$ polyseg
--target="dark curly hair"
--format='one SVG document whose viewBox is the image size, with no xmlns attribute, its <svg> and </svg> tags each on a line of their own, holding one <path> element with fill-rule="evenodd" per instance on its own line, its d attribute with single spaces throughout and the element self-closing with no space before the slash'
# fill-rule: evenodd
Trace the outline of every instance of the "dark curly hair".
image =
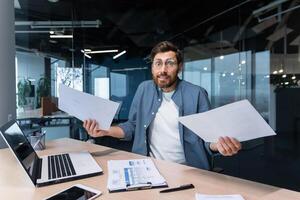
<svg viewBox="0 0 300 200">
<path fill-rule="evenodd" d="M 151 52 L 150 58 L 151 56 L 151 62 L 153 62 L 155 55 L 159 53 L 163 53 L 165 52 L 172 51 L 176 53 L 176 56 L 178 64 L 181 64 L 183 61 L 183 57 L 182 53 L 177 46 L 172 43 L 168 41 L 163 41 L 154 46 Z"/>
</svg>

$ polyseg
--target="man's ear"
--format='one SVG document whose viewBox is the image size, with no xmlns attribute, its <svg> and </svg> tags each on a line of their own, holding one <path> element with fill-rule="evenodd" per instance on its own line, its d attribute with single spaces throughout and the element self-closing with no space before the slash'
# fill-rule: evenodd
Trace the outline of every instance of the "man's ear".
<svg viewBox="0 0 300 200">
<path fill-rule="evenodd" d="M 179 67 L 178 72 L 178 73 L 182 71 L 183 69 L 183 63 L 180 63 L 178 67 Z"/>
</svg>

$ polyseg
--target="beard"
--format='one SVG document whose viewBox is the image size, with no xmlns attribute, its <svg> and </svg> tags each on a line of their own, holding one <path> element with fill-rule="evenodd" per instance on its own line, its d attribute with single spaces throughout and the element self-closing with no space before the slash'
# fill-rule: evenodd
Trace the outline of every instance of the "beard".
<svg viewBox="0 0 300 200">
<path fill-rule="evenodd" d="M 156 75 L 152 75 L 152 77 L 154 81 L 159 88 L 165 89 L 169 88 L 174 85 L 176 84 L 178 78 L 177 77 L 177 72 L 175 76 L 171 76 L 166 73 L 159 73 L 159 74 L 155 76 Z"/>
</svg>

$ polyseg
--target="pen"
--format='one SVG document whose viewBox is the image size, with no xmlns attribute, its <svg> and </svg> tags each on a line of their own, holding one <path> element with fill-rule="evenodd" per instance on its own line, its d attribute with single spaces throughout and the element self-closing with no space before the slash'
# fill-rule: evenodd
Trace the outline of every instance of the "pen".
<svg viewBox="0 0 300 200">
<path fill-rule="evenodd" d="M 170 188 L 163 190 L 160 191 L 160 193 L 165 193 L 177 191 L 188 189 L 194 188 L 194 185 L 192 184 L 184 184 L 186 185 L 177 186 L 179 187 Z"/>
</svg>

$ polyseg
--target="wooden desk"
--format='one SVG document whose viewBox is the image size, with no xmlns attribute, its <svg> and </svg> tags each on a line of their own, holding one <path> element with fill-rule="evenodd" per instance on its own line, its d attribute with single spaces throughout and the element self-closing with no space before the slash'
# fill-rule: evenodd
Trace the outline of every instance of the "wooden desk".
<svg viewBox="0 0 300 200">
<path fill-rule="evenodd" d="M 128 200 L 133 200 L 137 199 L 148 200 L 158 199 L 167 200 L 195 200 L 195 193 L 214 194 L 241 194 L 247 200 L 256 200 L 260 199 L 273 200 L 285 199 L 286 200 L 300 200 L 300 193 L 267 185 L 262 184 L 211 172 L 173 163 L 158 160 L 154 160 L 160 172 L 165 177 L 170 187 L 182 184 L 191 183 L 195 184 L 195 189 L 186 190 L 170 193 L 161 194 L 157 191 L 161 189 L 155 189 L 115 193 L 109 193 L 106 187 L 108 174 L 107 167 L 107 161 L 117 159 L 125 159 L 142 158 L 143 156 L 138 155 L 101 146 L 75 140 L 71 139 L 59 139 L 47 143 L 46 149 L 38 154 L 45 155 L 53 153 L 86 150 L 90 151 L 99 164 L 104 169 L 104 174 L 99 176 L 48 186 L 35 188 L 27 175 L 9 150 L 5 149 L 0 150 L 0 199 L 41 199 L 51 195 L 74 184 L 79 183 L 95 188 L 104 193 L 97 199 L 110 200 L 117 200 L 121 199 Z"/>
</svg>

